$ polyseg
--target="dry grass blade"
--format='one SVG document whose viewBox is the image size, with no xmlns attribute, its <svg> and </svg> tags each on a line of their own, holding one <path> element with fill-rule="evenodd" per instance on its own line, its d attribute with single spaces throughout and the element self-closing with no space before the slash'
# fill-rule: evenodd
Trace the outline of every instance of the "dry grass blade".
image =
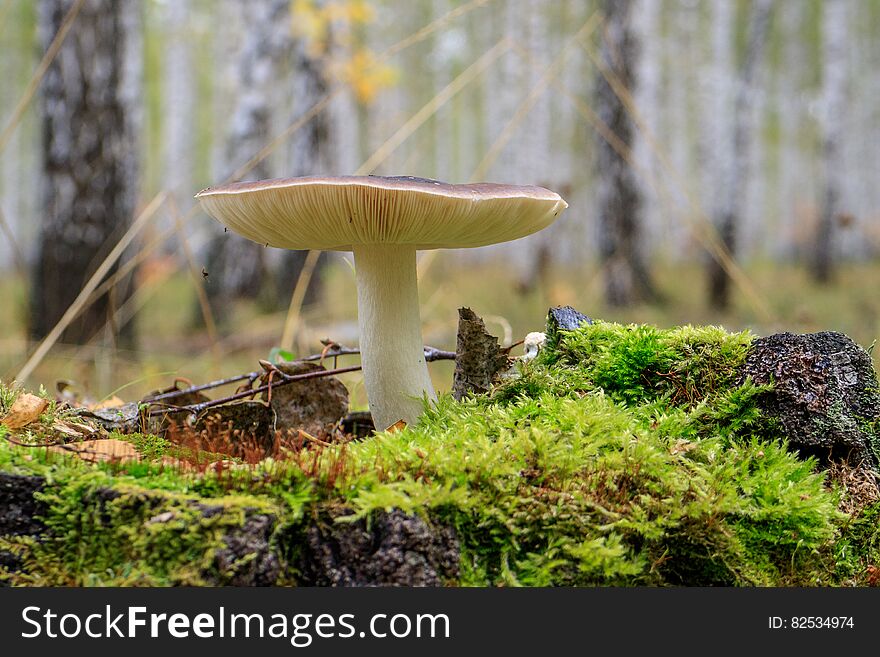
<svg viewBox="0 0 880 657">
<path fill-rule="evenodd" d="M 475 169 L 471 177 L 472 182 L 484 179 L 495 162 L 511 138 L 520 127 L 531 110 L 550 84 L 559 74 L 577 45 L 579 40 L 592 32 L 601 21 L 601 15 L 596 11 L 567 42 L 560 52 L 543 72 L 539 79 L 499 134 Z"/>
<path fill-rule="evenodd" d="M 378 58 L 381 61 L 388 58 L 409 47 L 423 40 L 452 20 L 460 16 L 488 3 L 491 0 L 474 0 L 452 10 L 432 21 L 409 36 L 399 41 L 388 48 L 381 53 Z"/>
<path fill-rule="evenodd" d="M 6 237 L 13 253 L 17 268 L 20 272 L 24 272 L 26 269 L 26 264 L 21 250 L 16 240 L 11 228 L 6 220 L 3 210 L 0 207 L 0 229 Z"/>
<path fill-rule="evenodd" d="M 581 96 L 573 92 L 558 78 L 554 78 L 552 82 L 553 86 L 572 103 L 578 113 L 615 151 L 638 175 L 648 183 L 655 192 L 662 203 L 668 216 L 675 216 L 677 212 L 676 205 L 673 201 L 672 194 L 666 185 L 661 183 L 653 171 L 639 164 L 634 155 L 631 148 L 619 138 L 615 132 L 607 125 Z M 528 50 L 519 43 L 514 43 L 515 52 L 534 68 L 539 68 L 532 52 Z M 436 251 L 429 251 L 427 255 L 436 253 Z"/>
<path fill-rule="evenodd" d="M 186 258 L 190 272 L 190 276 L 196 292 L 201 312 L 211 345 L 212 354 L 217 365 L 221 359 L 221 353 L 219 349 L 218 334 L 215 319 L 204 286 L 204 281 L 197 268 L 194 255 L 191 249 L 185 232 L 183 218 L 173 197 L 169 197 L 170 207 L 175 223 L 175 228 L 180 240 L 180 244 Z"/>
<path fill-rule="evenodd" d="M 274 138 L 252 157 L 234 172 L 225 182 L 232 182 L 240 179 L 272 153 L 277 148 L 306 124 L 327 108 L 331 101 L 343 91 L 344 85 L 338 85 L 320 99 L 283 131 Z"/>
<path fill-rule="evenodd" d="M 74 21 L 84 4 L 85 0 L 77 0 L 64 18 L 54 38 L 39 64 L 15 108 L 9 121 L 0 136 L 0 154 L 4 150 L 48 69 L 61 47 Z"/>
<path fill-rule="evenodd" d="M 295 285 L 285 322 L 280 345 L 283 350 L 292 351 L 294 339 L 299 323 L 301 310 L 303 301 L 321 253 L 317 250 L 310 250 L 308 253 Z"/>
<path fill-rule="evenodd" d="M 150 257 L 153 251 L 166 242 L 175 232 L 173 228 L 167 229 L 152 239 L 146 244 L 140 247 L 138 253 L 133 257 L 125 262 L 113 275 L 108 278 L 98 287 L 94 291 L 91 295 L 88 302 L 90 305 L 102 295 L 107 293 L 121 281 L 125 278 L 137 267 Z"/>
<path fill-rule="evenodd" d="M 480 75 L 510 48 L 510 41 L 507 37 L 503 37 L 491 48 L 461 73 L 421 108 L 390 137 L 356 170 L 355 175 L 363 175 L 371 173 L 399 146 L 452 98 Z"/>
<path fill-rule="evenodd" d="M 74 301 L 55 326 L 43 340 L 15 377 L 19 381 L 24 381 L 32 373 L 72 321 L 74 320 L 87 304 L 94 291 L 134 238 L 147 224 L 165 200 L 165 192 L 158 193 L 147 207 L 140 214 L 129 229 L 107 256 L 80 292 Z"/>
</svg>

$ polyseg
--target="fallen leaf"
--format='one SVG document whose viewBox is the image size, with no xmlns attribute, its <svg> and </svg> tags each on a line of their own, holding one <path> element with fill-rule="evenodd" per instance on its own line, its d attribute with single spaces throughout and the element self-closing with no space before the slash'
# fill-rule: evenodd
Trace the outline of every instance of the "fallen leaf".
<svg viewBox="0 0 880 657">
<path fill-rule="evenodd" d="M 396 422 L 387 428 L 386 431 L 391 433 L 395 433 L 401 431 L 406 428 L 407 425 L 405 421 L 401 419 Z"/>
<path fill-rule="evenodd" d="M 37 420 L 49 405 L 49 401 L 35 395 L 28 393 L 21 393 L 16 399 L 9 412 L 0 422 L 11 429 L 16 429 L 21 428 Z"/>
</svg>

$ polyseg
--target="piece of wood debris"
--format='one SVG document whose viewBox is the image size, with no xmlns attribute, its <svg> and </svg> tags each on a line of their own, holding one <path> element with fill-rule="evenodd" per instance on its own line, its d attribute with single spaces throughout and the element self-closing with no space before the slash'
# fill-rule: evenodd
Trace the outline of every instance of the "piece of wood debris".
<svg viewBox="0 0 880 657">
<path fill-rule="evenodd" d="M 469 393 L 481 394 L 489 391 L 493 382 L 499 374 L 509 369 L 511 362 L 507 350 L 501 348 L 497 337 L 489 334 L 482 319 L 469 308 L 460 308 L 456 352 L 455 367 L 452 392 L 454 398 L 459 401 Z"/>
</svg>

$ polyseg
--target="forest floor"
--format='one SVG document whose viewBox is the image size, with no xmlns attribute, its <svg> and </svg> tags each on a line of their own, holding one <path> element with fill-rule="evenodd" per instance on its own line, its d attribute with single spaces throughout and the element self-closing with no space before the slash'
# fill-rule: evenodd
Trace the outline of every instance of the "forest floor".
<svg viewBox="0 0 880 657">
<path fill-rule="evenodd" d="M 86 445 L 73 435 L 89 420 L 54 403 L 0 385 L 0 488 L 5 491 L 0 519 L 0 585 L 442 585 L 484 586 L 613 585 L 860 586 L 880 584 L 880 499 L 875 464 L 804 455 L 791 448 L 778 418 L 764 411 L 764 399 L 774 388 L 741 377 L 755 344 L 753 333 L 692 326 L 668 329 L 598 322 L 569 331 L 548 330 L 546 347 L 485 393 L 456 402 L 447 394 L 414 425 L 363 436 L 286 433 L 255 450 L 239 435 L 198 450 L 192 430 L 169 431 L 162 435 L 114 432 Z M 862 392 L 877 391 L 874 373 Z M 876 421 L 863 425 L 876 440 Z"/>
<path fill-rule="evenodd" d="M 608 308 L 602 301 L 600 272 L 593 265 L 574 269 L 555 267 L 534 282 L 532 290 L 523 290 L 518 275 L 500 263 L 460 264 L 441 251 L 420 281 L 424 343 L 439 348 L 454 349 L 458 307 L 467 305 L 485 319 L 490 332 L 513 343 L 531 331 L 540 330 L 548 306 L 570 305 L 593 317 L 624 323 L 650 323 L 664 328 L 683 325 L 720 325 L 731 331 L 747 329 L 760 336 L 782 331 L 802 333 L 833 329 L 845 333 L 868 349 L 880 335 L 880 266 L 873 262 L 842 265 L 834 285 L 813 285 L 803 268 L 776 263 L 753 263 L 747 272 L 773 316 L 768 318 L 747 302 L 746 296 L 735 291 L 733 309 L 720 314 L 706 306 L 703 268 L 693 264 L 660 265 L 655 268 L 658 286 L 666 298 L 662 304 L 643 304 L 628 308 Z M 133 399 L 169 384 L 177 376 L 199 383 L 252 370 L 258 358 L 267 358 L 282 332 L 286 309 L 267 310 L 250 301 L 236 303 L 216 345 L 212 346 L 198 310 L 194 288 L 188 275 L 177 271 L 174 264 L 159 261 L 142 268 L 138 286 L 145 300 L 135 318 L 139 340 L 137 350 L 117 348 L 102 340 L 87 346 L 56 345 L 24 385 L 53 387 L 56 381 L 68 380 L 82 393 L 98 400 L 115 395 Z M 356 291 L 352 269 L 343 262 L 335 260 L 323 274 L 324 301 L 303 307 L 295 352 L 301 354 L 318 352 L 323 337 L 356 347 Z M 6 301 L 0 316 L 0 379 L 10 381 L 24 361 L 27 302 L 24 278 L 8 275 L 0 279 L 0 297 Z M 453 365 L 441 361 L 430 365 L 438 391 L 450 390 Z M 353 407 L 366 407 L 358 373 L 341 377 L 351 391 Z"/>
</svg>

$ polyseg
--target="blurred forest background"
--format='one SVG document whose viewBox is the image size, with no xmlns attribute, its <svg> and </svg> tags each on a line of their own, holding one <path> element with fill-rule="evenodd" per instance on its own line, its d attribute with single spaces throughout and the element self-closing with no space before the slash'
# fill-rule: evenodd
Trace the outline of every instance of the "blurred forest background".
<svg viewBox="0 0 880 657">
<path fill-rule="evenodd" d="M 229 233 L 194 206 L 193 193 L 223 181 L 326 173 L 412 175 L 457 182 L 485 180 L 546 186 L 562 194 L 571 206 L 550 229 L 518 242 L 469 251 L 424 252 L 419 262 L 425 342 L 454 349 L 458 306 L 471 306 L 508 344 L 541 327 L 548 305 L 569 304 L 596 318 L 661 324 L 708 323 L 758 332 L 842 330 L 867 347 L 877 338 L 880 315 L 880 0 L 0 0 L 0 377 L 34 385 L 67 379 L 95 397 L 140 394 L 182 376 L 197 381 L 251 370 L 274 347 L 314 354 L 325 337 L 352 346 L 357 343 L 354 277 L 344 256 L 282 252 L 253 245 Z M 449 389 L 451 368 L 433 364 L 439 389 Z M 354 402 L 365 401 L 353 375 Z"/>
</svg>

